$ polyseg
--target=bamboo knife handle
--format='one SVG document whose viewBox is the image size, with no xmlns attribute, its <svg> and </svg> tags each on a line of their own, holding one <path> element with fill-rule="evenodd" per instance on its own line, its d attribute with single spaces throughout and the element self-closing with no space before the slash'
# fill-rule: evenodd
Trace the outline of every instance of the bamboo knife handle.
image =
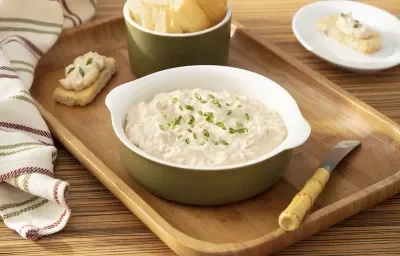
<svg viewBox="0 0 400 256">
<path fill-rule="evenodd" d="M 323 168 L 319 168 L 314 174 L 306 183 L 302 189 L 292 200 L 288 207 L 280 214 L 279 219 L 279 224 L 281 228 L 287 231 L 293 231 L 299 227 L 306 213 L 310 210 L 318 196 L 322 191 L 330 176 L 330 174 L 327 170 Z"/>
</svg>

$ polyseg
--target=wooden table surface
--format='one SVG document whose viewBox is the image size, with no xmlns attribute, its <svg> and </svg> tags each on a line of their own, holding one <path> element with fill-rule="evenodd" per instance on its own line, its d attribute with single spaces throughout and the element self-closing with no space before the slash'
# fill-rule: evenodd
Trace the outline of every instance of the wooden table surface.
<svg viewBox="0 0 400 256">
<path fill-rule="evenodd" d="M 0 255 L 145 255 L 176 255 L 143 224 L 82 166 L 59 144 L 59 152 L 55 173 L 57 177 L 67 181 L 71 184 L 68 201 L 73 213 L 69 223 L 63 231 L 35 242 L 24 240 L 0 223 Z M 359 75 L 342 71 L 307 52 L 296 40 L 291 30 L 291 19 L 296 10 L 305 4 L 314 1 L 306 0 L 229 0 L 233 7 L 234 18 L 264 38 L 269 40 L 358 97 L 396 121 L 400 123 L 400 67 L 377 74 L 363 77 Z M 332 227 L 281 251 L 278 255 L 400 255 L 400 194 Z M 99 6 L 95 19 L 120 14 L 124 0 L 98 0 Z M 370 0 L 365 2 L 387 10 L 400 17 L 400 7 L 399 0 Z"/>
</svg>

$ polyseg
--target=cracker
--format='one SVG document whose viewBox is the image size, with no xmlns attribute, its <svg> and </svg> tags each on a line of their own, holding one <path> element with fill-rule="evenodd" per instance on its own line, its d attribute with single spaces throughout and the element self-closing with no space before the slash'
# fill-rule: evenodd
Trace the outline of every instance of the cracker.
<svg viewBox="0 0 400 256">
<path fill-rule="evenodd" d="M 116 62 L 114 58 L 108 57 L 106 59 L 106 68 L 100 72 L 99 77 L 94 81 L 92 85 L 78 92 L 73 90 L 65 90 L 62 86 L 58 86 L 55 90 L 53 94 L 53 99 L 57 102 L 61 104 L 65 105 L 69 107 L 80 106 L 85 106 L 93 101 L 100 92 L 115 73 L 116 71 Z"/>
<path fill-rule="evenodd" d="M 358 51 L 364 54 L 370 54 L 375 52 L 379 50 L 382 46 L 382 42 L 381 37 L 378 33 L 374 31 L 374 35 L 371 37 L 365 39 L 361 39 L 350 36 L 344 33 L 339 29 L 335 25 L 338 18 L 339 18 L 340 14 L 332 15 L 321 19 L 317 22 L 316 26 L 319 31 L 324 32 L 328 36 L 340 42 L 345 45 Z"/>
</svg>

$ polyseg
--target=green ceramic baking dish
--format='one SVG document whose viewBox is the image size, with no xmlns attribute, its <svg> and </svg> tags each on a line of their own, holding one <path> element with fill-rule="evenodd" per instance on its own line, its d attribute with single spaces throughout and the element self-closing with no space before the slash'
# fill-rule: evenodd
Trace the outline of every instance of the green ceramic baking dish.
<svg viewBox="0 0 400 256">
<path fill-rule="evenodd" d="M 205 66 L 186 66 L 163 70 L 116 87 L 106 96 L 106 104 L 110 111 L 113 129 L 119 141 L 120 147 L 120 155 L 124 165 L 136 181 L 157 196 L 177 202 L 195 205 L 215 205 L 231 203 L 247 199 L 264 191 L 277 182 L 281 177 L 290 160 L 292 150 L 305 142 L 310 135 L 311 129 L 308 123 L 303 117 L 295 101 L 287 91 L 271 80 L 263 76 L 246 70 L 223 66 L 203 65 Z M 130 142 L 124 132 L 126 114 L 131 105 L 143 101 L 148 102 L 157 94 L 185 88 L 191 89 L 200 88 L 216 91 L 226 90 L 241 95 L 256 99 L 279 113 L 283 120 L 288 132 L 286 139 L 275 149 L 259 158 L 239 164 L 212 168 L 190 166 L 171 163 L 155 157 L 143 151 Z"/>
</svg>

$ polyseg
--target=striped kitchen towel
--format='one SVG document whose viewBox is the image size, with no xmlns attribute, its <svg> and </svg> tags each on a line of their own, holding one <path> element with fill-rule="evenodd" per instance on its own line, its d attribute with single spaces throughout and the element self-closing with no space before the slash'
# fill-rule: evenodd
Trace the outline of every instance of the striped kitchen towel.
<svg viewBox="0 0 400 256">
<path fill-rule="evenodd" d="M 71 213 L 66 201 L 69 184 L 54 177 L 53 166 L 57 153 L 52 137 L 47 126 L 33 102 L 29 90 L 32 84 L 35 68 L 41 57 L 55 44 L 62 29 L 78 25 L 90 20 L 95 15 L 96 0 L 61 0 L 57 1 L 43 0 L 0 0 L 0 216 L 6 226 L 16 231 L 25 239 L 37 239 L 42 236 L 53 234 L 64 228 L 68 221 Z"/>
</svg>

